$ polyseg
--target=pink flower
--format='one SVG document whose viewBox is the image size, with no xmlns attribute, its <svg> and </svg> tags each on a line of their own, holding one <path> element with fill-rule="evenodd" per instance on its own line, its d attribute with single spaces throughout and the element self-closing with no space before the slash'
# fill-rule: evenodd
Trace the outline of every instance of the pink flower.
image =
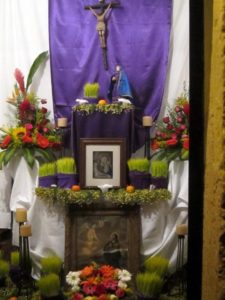
<svg viewBox="0 0 225 300">
<path fill-rule="evenodd" d="M 165 123 L 169 123 L 170 121 L 169 117 L 167 116 L 163 118 L 163 122 Z"/>
<path fill-rule="evenodd" d="M 27 123 L 26 125 L 25 123 L 25 127 L 27 131 L 29 131 L 33 129 L 33 125 L 31 123 Z"/>
<path fill-rule="evenodd" d="M 115 291 L 117 292 L 115 293 L 118 298 L 120 298 L 124 297 L 125 293 L 125 291 L 123 289 L 119 288 Z"/>
<path fill-rule="evenodd" d="M 181 111 L 181 107 L 177 105 L 175 108 L 176 113 L 177 112 Z"/>
<path fill-rule="evenodd" d="M 83 292 L 87 295 L 93 295 L 96 291 L 96 285 L 91 284 L 87 282 L 87 284 L 86 282 L 83 286 Z"/>
<path fill-rule="evenodd" d="M 183 120 L 182 117 L 178 117 L 177 120 L 178 123 L 182 123 Z"/>
<path fill-rule="evenodd" d="M 80 293 L 77 293 L 73 296 L 73 300 L 81 300 L 85 297 Z"/>
</svg>

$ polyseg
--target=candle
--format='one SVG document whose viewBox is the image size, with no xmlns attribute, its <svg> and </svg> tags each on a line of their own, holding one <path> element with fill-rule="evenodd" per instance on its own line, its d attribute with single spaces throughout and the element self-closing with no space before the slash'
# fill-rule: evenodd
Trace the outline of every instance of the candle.
<svg viewBox="0 0 225 300">
<path fill-rule="evenodd" d="M 31 229 L 31 225 L 27 224 L 23 224 L 25 225 L 21 225 L 20 228 L 20 236 L 25 237 L 31 236 L 32 234 Z"/>
<path fill-rule="evenodd" d="M 153 120 L 151 116 L 143 116 L 142 121 L 143 126 L 146 127 L 151 127 L 153 123 Z"/>
<path fill-rule="evenodd" d="M 16 211 L 15 215 L 16 217 L 16 222 L 20 223 L 28 221 L 27 220 L 27 210 L 24 208 L 17 208 Z"/>
<path fill-rule="evenodd" d="M 57 125 L 59 128 L 62 127 L 67 127 L 68 123 L 68 119 L 65 117 L 61 117 L 63 118 L 58 118 L 57 121 Z"/>
<path fill-rule="evenodd" d="M 176 230 L 177 235 L 186 235 L 188 232 L 188 228 L 186 224 L 179 224 L 181 225 L 177 225 Z"/>
</svg>

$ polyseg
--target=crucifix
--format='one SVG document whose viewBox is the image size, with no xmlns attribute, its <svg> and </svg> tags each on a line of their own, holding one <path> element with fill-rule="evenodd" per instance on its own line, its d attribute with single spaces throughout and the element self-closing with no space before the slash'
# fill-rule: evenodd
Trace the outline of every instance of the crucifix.
<svg viewBox="0 0 225 300">
<path fill-rule="evenodd" d="M 119 3 L 112 3 L 114 2 L 105 3 L 105 0 L 99 0 L 98 4 L 91 5 L 89 6 L 85 6 L 85 9 L 91 10 L 91 11 L 96 18 L 97 20 L 96 30 L 97 30 L 102 50 L 103 60 L 105 70 L 109 69 L 108 68 L 107 55 L 106 34 L 107 29 L 106 26 L 106 16 L 109 11 L 114 8 L 119 6 Z"/>
</svg>

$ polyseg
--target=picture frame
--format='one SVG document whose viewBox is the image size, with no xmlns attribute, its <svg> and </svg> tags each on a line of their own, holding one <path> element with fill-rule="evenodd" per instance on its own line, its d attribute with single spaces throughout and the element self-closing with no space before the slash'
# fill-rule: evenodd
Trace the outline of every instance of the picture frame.
<svg viewBox="0 0 225 300">
<path fill-rule="evenodd" d="M 140 206 L 115 207 L 108 204 L 96 205 L 93 207 L 86 206 L 86 207 L 79 208 L 75 205 L 71 204 L 67 206 L 65 224 L 65 253 L 64 262 L 66 275 L 71 270 L 75 271 L 79 270 L 93 262 L 100 264 L 108 264 L 116 267 L 128 269 L 133 275 L 138 272 L 140 265 Z"/>
<path fill-rule="evenodd" d="M 126 183 L 126 165 L 127 161 L 126 152 L 126 142 L 124 138 L 81 138 L 80 140 L 79 167 L 80 187 L 94 187 L 101 186 L 105 184 L 111 185 L 113 187 L 125 187 Z"/>
</svg>

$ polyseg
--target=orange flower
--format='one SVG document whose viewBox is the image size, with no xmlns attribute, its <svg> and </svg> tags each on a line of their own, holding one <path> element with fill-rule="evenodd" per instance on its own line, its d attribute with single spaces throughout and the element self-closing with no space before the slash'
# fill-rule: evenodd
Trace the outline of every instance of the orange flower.
<svg viewBox="0 0 225 300">
<path fill-rule="evenodd" d="M 84 268 L 83 269 L 81 272 L 81 275 L 86 276 L 91 276 L 94 270 L 94 267 L 92 266 L 87 266 Z"/>
<path fill-rule="evenodd" d="M 185 150 L 189 150 L 189 138 L 184 138 L 183 143 L 183 147 Z"/>
<path fill-rule="evenodd" d="M 101 265 L 100 272 L 102 273 L 103 277 L 113 277 L 113 276 L 115 272 L 115 270 L 112 266 L 108 265 L 103 265 L 102 267 Z"/>
</svg>

